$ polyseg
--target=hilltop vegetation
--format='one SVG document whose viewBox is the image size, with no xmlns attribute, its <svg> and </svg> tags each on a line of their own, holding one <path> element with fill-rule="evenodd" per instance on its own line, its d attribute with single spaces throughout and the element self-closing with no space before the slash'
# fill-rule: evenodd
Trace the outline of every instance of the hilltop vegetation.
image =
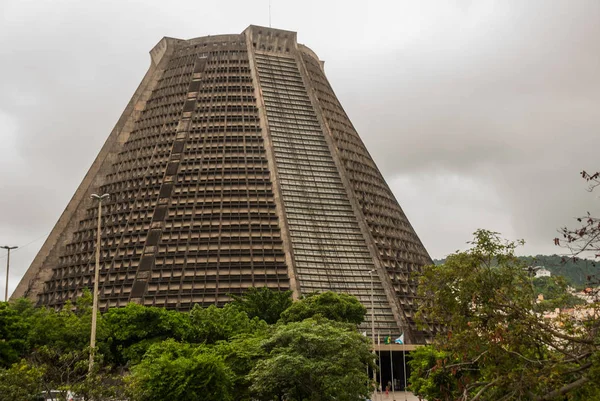
<svg viewBox="0 0 600 401">
<path fill-rule="evenodd" d="M 529 266 L 542 266 L 549 271 L 555 276 L 560 276 L 564 278 L 570 286 L 577 288 L 582 288 L 589 284 L 596 284 L 600 278 L 600 262 L 588 259 L 576 259 L 560 256 L 554 255 L 518 256 L 517 259 Z M 435 265 L 440 265 L 444 263 L 446 259 L 434 259 Z"/>
</svg>

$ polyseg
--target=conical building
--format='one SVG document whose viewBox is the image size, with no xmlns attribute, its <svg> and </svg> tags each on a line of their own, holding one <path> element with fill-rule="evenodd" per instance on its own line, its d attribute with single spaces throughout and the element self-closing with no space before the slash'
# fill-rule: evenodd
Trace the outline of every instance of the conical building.
<svg viewBox="0 0 600 401">
<path fill-rule="evenodd" d="M 429 333 L 418 330 L 413 319 L 418 303 L 414 273 L 431 260 L 336 97 L 324 73 L 322 61 L 307 47 L 298 43 L 293 32 L 250 25 L 242 34 L 203 37 L 189 40 L 163 38 L 151 52 L 151 66 L 90 169 L 12 297 L 28 296 L 47 306 L 59 306 L 92 287 L 97 208 L 91 193 L 109 193 L 111 198 L 103 205 L 100 283 L 100 308 L 119 307 L 130 302 L 186 310 L 195 305 L 223 304 L 252 286 L 293 291 L 294 295 L 329 290 L 356 295 L 370 311 L 372 291 L 375 299 L 375 324 L 380 335 L 398 335 L 403 331 L 408 342 L 423 342 Z"/>
</svg>

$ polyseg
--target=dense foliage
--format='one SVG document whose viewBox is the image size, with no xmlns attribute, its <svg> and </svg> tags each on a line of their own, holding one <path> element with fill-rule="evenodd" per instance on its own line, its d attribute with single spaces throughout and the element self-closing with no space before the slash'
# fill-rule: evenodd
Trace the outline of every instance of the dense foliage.
<svg viewBox="0 0 600 401">
<path fill-rule="evenodd" d="M 269 324 L 275 324 L 279 319 L 282 313 L 292 305 L 292 298 L 291 300 L 292 291 L 272 291 L 266 287 L 259 288 L 253 287 L 247 290 L 242 296 L 232 296 L 234 300 L 232 304 L 237 306 L 239 309 L 247 314 L 249 318 L 257 317 Z"/>
<path fill-rule="evenodd" d="M 373 362 L 368 343 L 356 330 L 356 323 L 363 320 L 364 308 L 355 298 L 331 293 L 315 294 L 293 303 L 289 292 L 278 293 L 265 289 L 254 289 L 222 308 L 196 306 L 188 313 L 132 304 L 120 309 L 111 309 L 99 316 L 95 369 L 89 374 L 88 369 L 91 317 L 91 295 L 87 293 L 74 305 L 68 304 L 61 311 L 35 307 L 27 300 L 0 304 L 0 401 L 32 400 L 42 392 L 59 391 L 59 399 L 64 400 L 69 392 L 79 394 L 87 400 L 116 399 L 129 399 L 133 401 L 155 401 L 171 399 L 186 401 L 202 400 L 213 401 L 271 400 L 280 396 L 289 401 L 332 399 L 329 395 L 335 393 L 339 400 L 359 400 L 369 392 L 367 366 Z M 300 363 L 306 367 L 281 382 L 274 379 Z"/>
<path fill-rule="evenodd" d="M 429 301 L 420 308 L 419 317 L 436 320 L 447 329 L 438 336 L 432 347 L 423 348 L 412 355 L 412 390 L 430 400 L 559 400 L 568 395 L 570 400 L 600 400 L 600 322 L 597 315 L 560 315 L 556 318 L 544 317 L 555 305 L 567 303 L 569 295 L 559 281 L 553 281 L 553 300 L 539 303 L 526 264 L 514 255 L 518 243 L 504 241 L 495 233 L 479 229 L 476 234 L 470 250 L 450 255 L 442 265 L 426 267 L 420 280 L 419 293 Z"/>
<path fill-rule="evenodd" d="M 146 353 L 141 363 L 133 367 L 131 383 L 133 398 L 151 401 L 160 401 L 172 399 L 182 401 L 192 401 L 196 400 L 211 401 L 230 401 L 233 397 L 233 372 L 227 366 L 220 355 L 211 348 L 204 345 L 194 345 L 187 343 L 181 343 L 171 339 L 152 345 Z"/>
<path fill-rule="evenodd" d="M 522 256 L 518 258 L 530 266 L 543 266 L 555 276 L 563 276 L 569 285 L 578 288 L 582 288 L 594 282 L 600 274 L 600 265 L 594 259 L 577 258 L 555 255 L 538 255 L 534 256 Z"/>
<path fill-rule="evenodd" d="M 362 323 L 367 309 L 354 297 L 347 294 L 343 294 L 330 292 L 326 292 L 322 294 L 310 294 L 304 297 L 301 301 L 293 304 L 281 314 L 281 319 L 285 322 L 295 322 L 314 317 L 323 317 L 331 320 L 356 324 Z"/>
<path fill-rule="evenodd" d="M 103 314 L 99 331 L 100 349 L 109 363 L 124 366 L 130 363 L 139 363 L 149 347 L 155 343 L 160 342 L 169 338 L 178 340 L 182 340 L 190 331 L 190 319 L 186 316 L 175 311 L 171 311 L 161 308 L 151 308 L 132 303 L 123 308 L 114 308 Z"/>
<path fill-rule="evenodd" d="M 3 322 L 0 326 L 0 357 L 0 366 L 5 368 L 10 367 L 13 363 L 18 362 L 20 358 L 28 349 L 27 339 L 23 338 L 23 333 L 27 332 L 29 328 L 28 321 L 22 317 L 17 309 L 11 307 L 7 302 L 0 304 L 0 322 Z"/>
<path fill-rule="evenodd" d="M 350 325 L 325 319 L 310 319 L 277 326 L 273 334 L 262 346 L 267 354 L 251 371 L 250 376 L 253 383 L 251 389 L 261 399 L 269 400 L 276 399 L 311 401 L 329 400 L 362 401 L 369 395 L 369 378 L 365 369 L 372 361 L 368 340 Z"/>
<path fill-rule="evenodd" d="M 532 278 L 532 283 L 534 290 L 534 294 L 542 295 L 544 300 L 549 306 L 553 306 L 556 308 L 571 308 L 577 306 L 585 305 L 586 302 L 582 299 L 572 294 L 568 291 L 568 286 L 565 279 L 561 276 L 556 276 L 554 277 L 544 277 Z"/>
</svg>

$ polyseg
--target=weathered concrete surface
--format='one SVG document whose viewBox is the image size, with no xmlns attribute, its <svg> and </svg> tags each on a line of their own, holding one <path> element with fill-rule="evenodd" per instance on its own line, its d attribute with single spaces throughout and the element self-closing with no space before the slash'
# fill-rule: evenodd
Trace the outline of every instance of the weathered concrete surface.
<svg viewBox="0 0 600 401">
<path fill-rule="evenodd" d="M 397 391 L 395 392 L 390 392 L 389 394 L 378 392 L 373 394 L 372 401 L 424 401 L 410 392 Z"/>
</svg>

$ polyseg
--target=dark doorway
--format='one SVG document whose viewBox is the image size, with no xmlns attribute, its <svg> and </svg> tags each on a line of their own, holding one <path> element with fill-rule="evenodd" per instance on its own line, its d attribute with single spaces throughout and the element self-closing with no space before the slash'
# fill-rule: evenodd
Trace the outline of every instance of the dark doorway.
<svg viewBox="0 0 600 401">
<path fill-rule="evenodd" d="M 376 373 L 376 380 L 379 384 L 383 383 L 380 389 L 385 392 L 387 384 L 391 384 L 390 391 L 405 391 L 406 386 L 405 377 L 408 380 L 410 376 L 410 370 L 407 362 L 410 360 L 410 352 L 406 351 L 404 353 L 401 351 L 387 351 L 376 351 L 378 368 L 381 367 L 381 375 L 378 369 Z M 372 373 L 370 370 L 369 374 L 371 378 Z M 406 377 L 405 374 L 405 367 L 406 369 Z"/>
</svg>

